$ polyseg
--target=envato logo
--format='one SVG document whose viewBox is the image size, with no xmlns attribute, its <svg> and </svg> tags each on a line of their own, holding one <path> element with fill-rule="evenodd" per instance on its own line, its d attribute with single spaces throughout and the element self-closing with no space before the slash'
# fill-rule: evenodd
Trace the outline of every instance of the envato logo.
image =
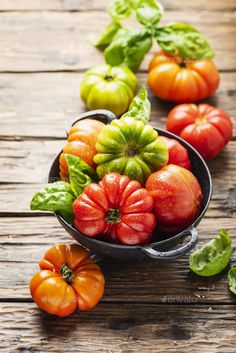
<svg viewBox="0 0 236 353">
<path fill-rule="evenodd" d="M 165 295 L 161 300 L 162 303 L 181 303 L 185 304 L 190 303 L 195 303 L 197 302 L 197 298 L 196 297 L 188 296 L 181 296 L 175 297 L 167 295 Z"/>
<path fill-rule="evenodd" d="M 48 55 L 44 57 L 42 61 L 43 63 L 56 64 L 74 65 L 76 65 L 79 61 L 79 57 L 76 55 L 71 54 L 63 55 L 59 54 L 55 52 L 51 52 L 53 53 L 49 53 Z"/>
</svg>

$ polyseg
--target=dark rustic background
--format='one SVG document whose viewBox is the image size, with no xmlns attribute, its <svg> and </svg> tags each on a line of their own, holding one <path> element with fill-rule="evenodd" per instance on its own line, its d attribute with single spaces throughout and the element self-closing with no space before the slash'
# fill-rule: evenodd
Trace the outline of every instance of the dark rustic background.
<svg viewBox="0 0 236 353">
<path fill-rule="evenodd" d="M 0 157 L 1 164 L 0 173 L 0 250 L 0 288 L 1 314 L 0 327 L 0 352 L 32 353 L 65 352 L 97 353 L 192 352 L 211 353 L 216 352 L 225 353 L 236 352 L 236 318 L 235 297 L 229 293 L 227 286 L 227 269 L 220 275 L 210 279 L 202 279 L 191 274 L 188 268 L 188 256 L 168 263 L 149 261 L 137 264 L 123 264 L 110 261 L 102 264 L 106 277 L 106 291 L 102 302 L 91 312 L 77 313 L 65 319 L 57 319 L 38 310 L 31 299 L 28 288 L 30 278 L 37 269 L 37 263 L 47 248 L 55 242 L 71 241 L 52 215 L 29 211 L 29 202 L 32 196 L 46 181 L 46 176 L 52 159 L 64 144 L 66 120 L 71 114 L 81 112 L 85 109 L 79 98 L 79 86 L 85 70 L 92 65 L 103 62 L 103 56 L 86 41 L 89 34 L 100 32 L 109 19 L 104 10 L 108 2 L 104 0 L 0 0 Z M 214 97 L 206 101 L 228 111 L 232 117 L 236 117 L 236 1 L 228 0 L 192 1 L 174 0 L 162 0 L 166 10 L 162 22 L 185 21 L 195 26 L 208 37 L 217 54 L 216 61 L 221 73 L 221 85 Z M 200 244 L 216 235 L 221 227 L 227 228 L 236 244 L 236 221 L 235 217 L 236 201 L 236 142 L 235 134 L 233 140 L 219 156 L 208 163 L 213 178 L 214 188 L 213 197 L 208 212 L 199 227 Z M 165 117 L 172 105 L 161 102 L 150 93 L 149 95 L 152 105 L 152 124 L 164 128 Z M 138 77 L 140 83 L 145 82 L 147 65 L 155 49 L 145 59 Z M 234 253 L 232 264 L 236 264 Z"/>
</svg>

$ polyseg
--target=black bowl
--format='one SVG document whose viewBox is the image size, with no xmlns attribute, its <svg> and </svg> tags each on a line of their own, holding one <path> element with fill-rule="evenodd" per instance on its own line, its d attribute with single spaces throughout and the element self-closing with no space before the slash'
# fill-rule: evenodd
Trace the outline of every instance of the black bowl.
<svg viewBox="0 0 236 353">
<path fill-rule="evenodd" d="M 183 255 L 190 251 L 195 245 L 197 242 L 198 236 L 196 228 L 203 217 L 208 207 L 211 198 L 212 190 L 212 184 L 210 172 L 205 162 L 197 151 L 185 141 L 179 137 L 171 133 L 161 129 L 155 129 L 159 135 L 178 140 L 188 151 L 192 166 L 192 172 L 198 180 L 202 190 L 203 196 L 201 211 L 199 216 L 190 226 L 180 233 L 168 238 L 158 235 L 158 240 L 147 245 L 128 246 L 109 243 L 94 238 L 88 237 L 79 231 L 73 226 L 66 222 L 59 214 L 55 214 L 61 224 L 65 229 L 75 240 L 95 254 L 120 260 L 138 260 L 148 257 L 146 256 L 156 259 L 172 259 Z M 114 114 L 105 110 L 94 110 L 71 118 L 67 125 L 67 132 L 76 121 L 87 118 L 90 118 L 109 123 L 116 118 Z M 60 152 L 54 161 L 51 167 L 48 180 L 50 182 L 60 179 L 59 174 L 59 160 Z M 189 241 L 180 247 L 176 248 L 177 245 L 183 242 L 186 237 L 190 237 Z"/>
</svg>

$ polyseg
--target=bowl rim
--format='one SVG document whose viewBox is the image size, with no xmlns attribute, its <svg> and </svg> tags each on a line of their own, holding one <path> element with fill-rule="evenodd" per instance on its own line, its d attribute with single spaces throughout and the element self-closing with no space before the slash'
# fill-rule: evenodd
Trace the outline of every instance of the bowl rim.
<svg viewBox="0 0 236 353">
<path fill-rule="evenodd" d="M 180 137 L 166 130 L 154 127 L 153 128 L 157 131 L 159 136 L 164 136 L 175 139 L 182 144 L 185 148 L 189 149 L 194 152 L 196 156 L 200 161 L 205 169 L 208 177 L 209 183 L 209 194 L 205 206 L 195 221 L 181 232 L 173 236 L 163 240 L 141 245 L 125 245 L 106 242 L 102 240 L 96 239 L 98 238 L 89 237 L 84 234 L 78 230 L 72 225 L 65 220 L 59 213 L 54 213 L 58 220 L 68 228 L 72 231 L 81 235 L 85 237 L 92 242 L 98 245 L 102 245 L 110 248 L 122 250 L 141 249 L 151 245 L 152 247 L 164 245 L 176 240 L 180 238 L 190 229 L 198 225 L 205 214 L 208 208 L 212 195 L 212 180 L 210 172 L 208 167 L 205 161 L 196 149 L 187 142 Z M 49 172 L 48 180 L 50 183 L 50 176 L 52 167 L 54 163 L 59 157 L 62 152 L 62 149 L 58 155 L 54 159 Z"/>
</svg>

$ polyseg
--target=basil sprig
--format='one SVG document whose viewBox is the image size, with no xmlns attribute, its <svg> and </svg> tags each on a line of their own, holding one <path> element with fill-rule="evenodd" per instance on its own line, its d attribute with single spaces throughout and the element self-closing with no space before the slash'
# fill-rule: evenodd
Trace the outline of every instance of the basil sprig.
<svg viewBox="0 0 236 353">
<path fill-rule="evenodd" d="M 130 117 L 131 117 L 137 120 L 141 121 L 146 124 L 149 121 L 150 117 L 150 102 L 148 99 L 147 91 L 145 86 L 143 85 L 138 93 L 133 99 L 130 104 L 129 109 L 121 118 Z"/>
<path fill-rule="evenodd" d="M 132 71 L 136 72 L 145 56 L 149 51 L 152 45 L 152 38 L 146 29 L 130 30 L 126 29 L 122 28 L 124 29 L 120 29 L 109 46 L 105 50 L 104 54 L 107 63 L 113 66 L 122 65 L 128 66 Z"/>
<path fill-rule="evenodd" d="M 164 11 L 164 9 L 162 5 L 155 0 L 143 0 L 138 2 L 138 4 L 136 8 L 136 17 L 139 22 L 143 25 L 149 28 L 151 28 L 157 24 L 160 20 Z"/>
<path fill-rule="evenodd" d="M 198 30 L 187 24 L 181 23 L 176 23 L 164 26 L 158 26 L 164 11 L 162 6 L 157 0 L 112 0 L 108 8 L 109 13 L 112 18 L 112 22 L 107 26 L 95 43 L 96 46 L 104 47 L 108 46 L 104 52 L 107 63 L 113 66 L 120 65 L 125 65 L 135 72 L 137 71 L 142 61 L 152 45 L 152 39 L 155 39 L 160 47 L 167 53 L 173 56 L 177 56 L 184 62 L 187 60 L 201 60 L 212 59 L 215 55 L 213 50 L 207 40 Z M 121 26 L 120 22 L 130 16 L 134 11 L 137 21 L 143 26 L 141 29 L 133 30 L 126 29 Z"/>
<path fill-rule="evenodd" d="M 94 170 L 90 167 L 80 158 L 72 155 L 66 154 L 65 156 L 69 172 L 70 183 L 63 181 L 59 181 L 52 183 L 47 184 L 42 191 L 36 193 L 33 197 L 30 204 L 31 210 L 36 210 L 56 212 L 60 213 L 64 219 L 68 222 L 72 224 L 73 222 L 73 218 L 72 205 L 77 196 L 82 193 L 85 186 L 89 184 L 94 180 L 96 180 L 96 174 Z"/>
<path fill-rule="evenodd" d="M 114 37 L 118 31 L 121 27 L 121 25 L 120 23 L 115 21 L 111 21 L 104 29 L 100 35 L 98 36 L 100 37 L 94 36 L 90 37 L 90 40 L 93 45 L 97 47 L 105 47 L 111 43 Z"/>
<path fill-rule="evenodd" d="M 221 272 L 227 265 L 229 263 L 232 251 L 231 242 L 231 238 L 225 229 L 221 229 L 220 234 L 214 239 L 213 239 L 201 248 L 191 254 L 189 261 L 190 269 L 198 275 L 206 277 L 212 276 L 217 274 Z"/>
<path fill-rule="evenodd" d="M 214 58 L 215 54 L 210 45 L 204 36 L 194 28 L 192 26 L 182 23 L 176 23 L 169 25 L 165 26 L 156 28 L 154 35 L 160 47 L 166 52 L 174 56 L 178 56 L 182 59 L 197 60 L 203 60 L 210 59 Z"/>
</svg>

